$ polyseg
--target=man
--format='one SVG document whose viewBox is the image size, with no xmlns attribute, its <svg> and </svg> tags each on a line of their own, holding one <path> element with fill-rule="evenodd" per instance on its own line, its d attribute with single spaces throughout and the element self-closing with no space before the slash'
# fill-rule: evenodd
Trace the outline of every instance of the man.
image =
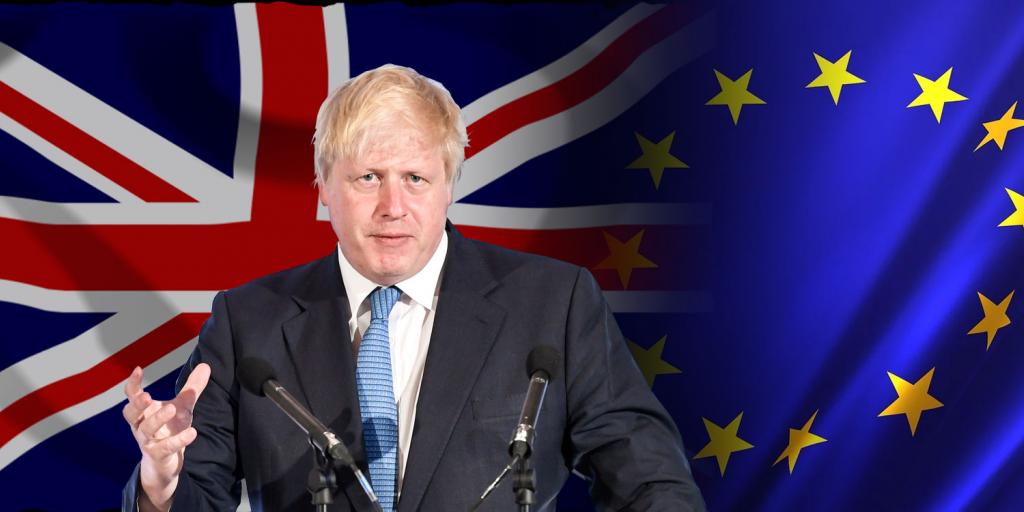
<svg viewBox="0 0 1024 512">
<path fill-rule="evenodd" d="M 321 202 L 328 207 L 339 247 L 325 258 L 218 294 L 196 349 L 178 379 L 179 396 L 168 402 L 155 401 L 141 389 L 142 370 L 136 369 L 127 381 L 125 413 L 143 456 L 124 493 L 125 510 L 224 510 L 237 508 L 243 477 L 255 510 L 309 510 L 311 501 L 305 486 L 312 460 L 306 438 L 270 401 L 241 389 L 235 377 L 237 363 L 248 356 L 270 361 L 280 382 L 344 439 L 387 510 L 468 510 L 508 459 L 507 448 L 528 380 L 524 361 L 534 347 L 555 346 L 565 357 L 549 388 L 539 421 L 531 460 L 537 476 L 537 504 L 553 508 L 554 498 L 572 470 L 593 480 L 592 495 L 601 508 L 679 511 L 704 508 L 673 422 L 645 385 L 595 281 L 586 269 L 465 239 L 445 219 L 468 140 L 462 114 L 445 88 L 410 69 L 388 65 L 353 78 L 327 98 L 318 115 L 315 141 L 316 177 Z M 342 470 L 334 510 L 370 510 L 369 503 L 349 470 Z M 483 510 L 516 510 L 507 484 L 487 501 Z"/>
</svg>

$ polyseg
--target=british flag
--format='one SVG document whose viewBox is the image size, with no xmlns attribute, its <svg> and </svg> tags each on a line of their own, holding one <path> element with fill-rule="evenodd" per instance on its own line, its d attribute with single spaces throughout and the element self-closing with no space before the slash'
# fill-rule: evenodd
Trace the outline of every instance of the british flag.
<svg viewBox="0 0 1024 512">
<path fill-rule="evenodd" d="M 710 299 L 705 286 L 710 215 L 708 186 L 676 177 L 627 168 L 641 153 L 638 139 L 661 140 L 680 125 L 672 116 L 673 76 L 709 49 L 714 25 L 710 15 L 687 5 L 557 6 L 538 7 L 357 5 L 111 6 L 81 5 L 0 7 L 0 321 L 0 495 L 10 509 L 93 510 L 113 507 L 139 453 L 119 413 L 123 381 L 134 366 L 142 366 L 154 396 L 170 396 L 172 379 L 193 348 L 215 292 L 329 253 L 335 241 L 313 187 L 311 136 L 317 109 L 329 90 L 362 71 L 389 62 L 410 66 L 446 85 L 465 112 L 471 142 L 449 217 L 466 236 L 564 259 L 593 269 L 629 338 L 630 315 L 709 311 Z M 638 236 L 648 265 L 627 270 L 608 264 L 610 239 L 625 242 Z"/>
</svg>

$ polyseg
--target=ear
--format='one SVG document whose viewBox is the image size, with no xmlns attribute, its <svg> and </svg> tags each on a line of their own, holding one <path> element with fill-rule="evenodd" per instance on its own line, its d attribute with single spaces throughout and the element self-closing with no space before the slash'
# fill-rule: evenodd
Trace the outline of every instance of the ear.
<svg viewBox="0 0 1024 512">
<path fill-rule="evenodd" d="M 448 184 L 446 188 L 448 196 L 447 205 L 452 205 L 454 201 L 454 189 L 456 181 L 453 177 Z"/>
<path fill-rule="evenodd" d="M 328 204 L 329 194 L 327 190 L 327 184 L 318 181 L 317 184 L 318 194 L 319 200 L 322 205 L 327 206 Z"/>
</svg>

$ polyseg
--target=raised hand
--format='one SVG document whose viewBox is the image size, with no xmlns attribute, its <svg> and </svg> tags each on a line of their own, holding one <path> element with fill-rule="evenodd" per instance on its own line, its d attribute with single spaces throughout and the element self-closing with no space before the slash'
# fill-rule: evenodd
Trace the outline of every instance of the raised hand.
<svg viewBox="0 0 1024 512">
<path fill-rule="evenodd" d="M 192 423 L 192 412 L 199 397 L 209 381 L 211 371 L 209 365 L 200 362 L 193 370 L 180 392 L 172 401 L 155 401 L 148 392 L 143 391 L 141 384 L 143 373 L 141 368 L 135 368 L 125 383 L 125 391 L 128 401 L 123 410 L 124 418 L 130 425 L 141 452 L 139 505 L 141 510 L 169 510 L 173 496 L 184 461 L 184 449 L 195 440 L 198 434 Z"/>
</svg>

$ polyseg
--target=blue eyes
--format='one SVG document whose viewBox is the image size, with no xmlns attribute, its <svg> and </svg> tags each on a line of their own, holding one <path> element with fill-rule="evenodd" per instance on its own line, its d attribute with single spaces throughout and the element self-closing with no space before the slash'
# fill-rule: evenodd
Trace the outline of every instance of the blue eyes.
<svg viewBox="0 0 1024 512">
<path fill-rule="evenodd" d="M 375 173 L 368 173 L 358 177 L 356 180 L 365 183 L 369 183 L 380 180 L 380 176 Z M 417 185 L 428 182 L 421 176 L 413 174 L 409 174 L 406 178 L 410 184 Z"/>
</svg>

